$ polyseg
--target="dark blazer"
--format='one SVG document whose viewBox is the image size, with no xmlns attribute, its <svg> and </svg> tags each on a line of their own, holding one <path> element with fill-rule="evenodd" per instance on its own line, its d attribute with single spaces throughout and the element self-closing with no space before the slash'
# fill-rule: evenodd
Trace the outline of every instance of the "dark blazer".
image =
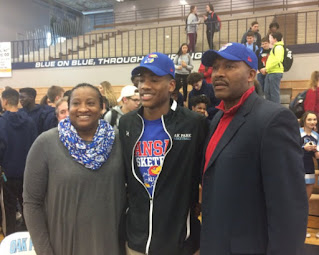
<svg viewBox="0 0 319 255">
<path fill-rule="evenodd" d="M 210 160 L 203 178 L 202 216 L 203 220 L 201 236 L 201 255 L 252 254 L 283 255 L 290 255 L 303 254 L 302 250 L 306 233 L 308 206 L 305 186 L 302 155 L 298 125 L 297 121 L 293 113 L 277 104 L 261 99 L 254 91 L 239 109 L 220 140 Z M 223 114 L 220 110 L 215 116 L 211 124 L 209 136 L 205 148 L 216 128 Z"/>
</svg>

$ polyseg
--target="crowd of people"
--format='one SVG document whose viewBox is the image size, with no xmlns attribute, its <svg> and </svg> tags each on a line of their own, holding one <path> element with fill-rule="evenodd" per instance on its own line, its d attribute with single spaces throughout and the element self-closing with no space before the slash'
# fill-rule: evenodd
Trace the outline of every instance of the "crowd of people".
<svg viewBox="0 0 319 255">
<path fill-rule="evenodd" d="M 51 86 L 39 105 L 35 103 L 36 89 L 23 87 L 18 91 L 7 87 L 0 96 L 4 112 L 0 118 L 0 160 L 4 202 L 5 224 L 2 228 L 5 235 L 16 232 L 16 211 L 20 210 L 32 239 L 36 253 L 43 255 L 80 255 L 85 254 L 140 255 L 247 254 L 292 255 L 303 254 L 304 240 L 307 235 L 308 201 L 314 185 L 314 168 L 313 159 L 319 157 L 318 147 L 317 120 L 319 109 L 316 99 L 319 83 L 319 72 L 314 72 L 305 102 L 306 112 L 299 123 L 293 113 L 280 105 L 277 94 L 283 71 L 283 45 L 281 32 L 273 31 L 262 39 L 258 32 L 258 22 L 253 22 L 240 43 L 228 43 L 218 50 L 213 50 L 213 30 L 207 24 L 207 37 L 210 50 L 204 52 L 198 72 L 192 72 L 194 68 L 189 52 L 194 50 L 196 43 L 197 9 L 191 7 L 189 18 L 193 26 L 188 32 L 190 43 L 182 43 L 174 61 L 161 52 L 150 52 L 131 73 L 132 85 L 124 86 L 118 99 L 109 82 L 104 81 L 97 87 L 87 83 L 78 84 L 69 92 L 58 86 Z M 217 19 L 213 6 L 209 3 L 204 20 Z M 187 92 L 187 85 L 192 85 L 192 91 Z"/>
</svg>

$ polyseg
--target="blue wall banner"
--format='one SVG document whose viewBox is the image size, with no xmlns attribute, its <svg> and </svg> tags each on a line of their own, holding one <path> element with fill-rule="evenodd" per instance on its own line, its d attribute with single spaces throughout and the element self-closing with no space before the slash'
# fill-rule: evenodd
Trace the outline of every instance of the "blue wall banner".
<svg viewBox="0 0 319 255">
<path fill-rule="evenodd" d="M 16 70 L 21 69 L 27 69 L 50 68 L 73 67 L 81 67 L 110 65 L 123 64 L 136 64 L 140 63 L 144 56 L 130 56 L 128 57 L 122 57 L 100 58 L 81 59 L 71 60 L 60 60 L 50 61 L 28 62 L 12 63 L 12 69 Z M 193 60 L 200 60 L 202 57 L 202 51 L 197 53 L 192 53 L 191 56 Z M 177 54 L 171 54 L 167 55 L 173 60 Z"/>
</svg>

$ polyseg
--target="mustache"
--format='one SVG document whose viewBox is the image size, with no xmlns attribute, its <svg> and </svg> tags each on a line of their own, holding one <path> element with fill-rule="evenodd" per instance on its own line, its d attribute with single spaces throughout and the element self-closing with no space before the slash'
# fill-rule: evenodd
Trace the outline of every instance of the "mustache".
<svg viewBox="0 0 319 255">
<path fill-rule="evenodd" d="M 214 78 L 212 82 L 213 84 L 213 85 L 217 82 L 221 82 L 227 84 L 228 86 L 228 83 L 225 79 L 216 77 L 217 78 Z"/>
</svg>

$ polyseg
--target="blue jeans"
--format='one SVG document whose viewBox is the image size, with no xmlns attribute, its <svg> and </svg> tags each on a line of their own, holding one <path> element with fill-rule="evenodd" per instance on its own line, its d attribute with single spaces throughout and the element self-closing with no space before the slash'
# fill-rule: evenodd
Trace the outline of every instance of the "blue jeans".
<svg viewBox="0 0 319 255">
<path fill-rule="evenodd" d="M 283 74 L 284 73 L 272 73 L 266 75 L 264 86 L 264 90 L 265 98 L 270 101 L 277 103 L 280 103 L 280 82 L 282 78 Z"/>
<path fill-rule="evenodd" d="M 257 79 L 262 88 L 263 92 L 264 90 L 264 84 L 266 76 L 266 75 L 261 74 L 263 73 L 258 73 L 257 75 Z"/>
</svg>

